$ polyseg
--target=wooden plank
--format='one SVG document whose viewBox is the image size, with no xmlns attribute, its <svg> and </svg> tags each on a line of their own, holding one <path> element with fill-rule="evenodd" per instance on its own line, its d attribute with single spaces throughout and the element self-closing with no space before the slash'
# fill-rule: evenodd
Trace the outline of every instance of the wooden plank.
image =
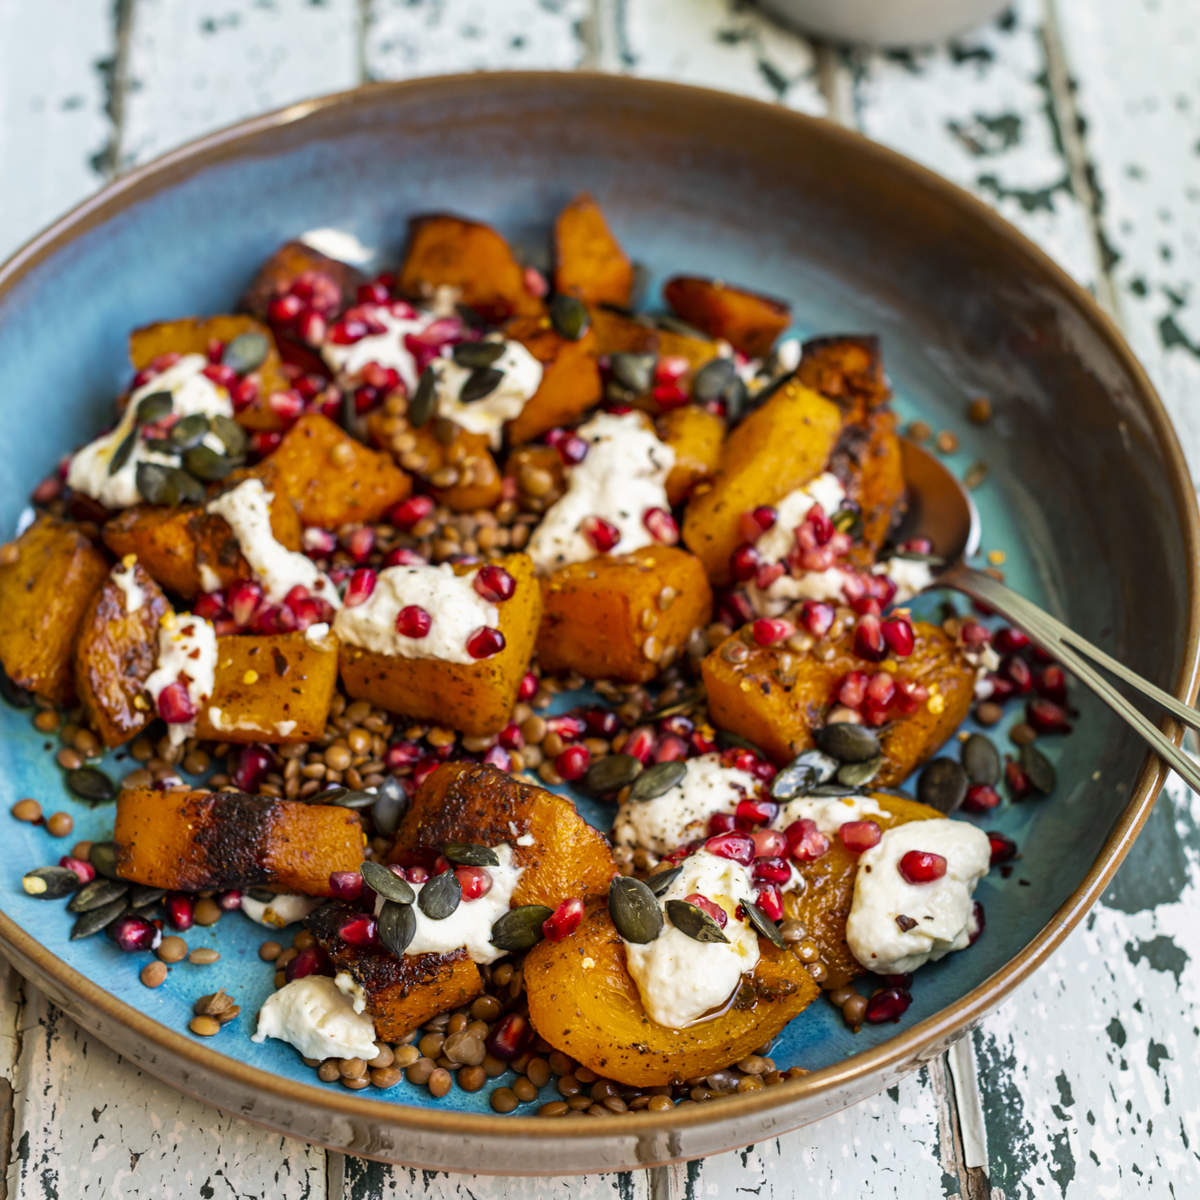
<svg viewBox="0 0 1200 1200">
<path fill-rule="evenodd" d="M 450 1174 L 393 1167 L 365 1160 L 348 1158 L 346 1162 L 344 1200 L 408 1200 L 419 1196 L 423 1200 L 653 1200 L 649 1172 L 603 1174 L 569 1178 L 505 1178 Z"/>
<path fill-rule="evenodd" d="M 299 1200 L 322 1200 L 325 1196 L 325 1157 L 322 1151 L 256 1128 L 183 1095 L 141 1072 L 78 1029 L 32 987 L 27 988 L 15 1089 L 19 1098 L 8 1179 L 10 1195 L 27 1200 L 110 1198 L 177 1200 L 199 1196 L 222 1198 L 285 1196 Z"/>
</svg>

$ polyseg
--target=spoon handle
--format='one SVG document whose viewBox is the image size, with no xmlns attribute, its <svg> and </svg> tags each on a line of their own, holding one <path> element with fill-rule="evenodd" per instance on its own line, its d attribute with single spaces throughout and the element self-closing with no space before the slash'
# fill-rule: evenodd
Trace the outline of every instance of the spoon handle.
<svg viewBox="0 0 1200 1200">
<path fill-rule="evenodd" d="M 1200 728 L 1200 713 L 1138 675 L 1026 599 L 984 573 L 959 564 L 938 578 L 937 584 L 953 588 L 988 606 L 1029 635 L 1031 639 L 1057 659 L 1131 727 L 1195 790 L 1200 791 L 1200 768 L 1112 685 L 1087 659 L 1092 659 L 1192 728 Z"/>
</svg>

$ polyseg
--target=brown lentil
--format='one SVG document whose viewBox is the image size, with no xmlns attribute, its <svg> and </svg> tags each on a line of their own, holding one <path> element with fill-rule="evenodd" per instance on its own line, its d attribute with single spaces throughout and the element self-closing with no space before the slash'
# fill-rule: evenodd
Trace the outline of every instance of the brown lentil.
<svg viewBox="0 0 1200 1200">
<path fill-rule="evenodd" d="M 432 1059 L 421 1057 L 406 1069 L 406 1077 L 409 1082 L 422 1086 L 426 1084 L 436 1067 Z"/>
<path fill-rule="evenodd" d="M 194 919 L 196 924 L 202 926 L 212 926 L 222 917 L 222 910 L 215 900 L 207 897 L 197 900 L 194 906 Z"/>
<path fill-rule="evenodd" d="M 162 961 L 153 961 L 144 965 L 139 974 L 140 981 L 148 988 L 157 988 L 166 980 L 168 973 L 168 967 Z"/>
<path fill-rule="evenodd" d="M 674 1107 L 674 1102 L 670 1096 L 664 1095 L 656 1095 L 651 1097 L 647 1106 L 648 1111 L 659 1112 L 666 1111 Z"/>
<path fill-rule="evenodd" d="M 475 1034 L 461 1030 L 451 1034 L 446 1038 L 442 1048 L 447 1057 L 456 1063 L 468 1066 L 478 1066 L 482 1064 L 486 1051 L 483 1041 Z"/>
<path fill-rule="evenodd" d="M 430 1093 L 436 1098 L 443 1098 L 453 1088 L 453 1076 L 446 1068 L 438 1067 L 431 1074 L 427 1083 Z"/>
<path fill-rule="evenodd" d="M 566 1100 L 570 1110 L 577 1112 L 585 1111 L 591 1107 L 592 1103 L 589 1097 L 585 1095 L 575 1095 Z"/>
<path fill-rule="evenodd" d="M 978 703 L 975 707 L 975 717 L 980 724 L 986 726 L 995 726 L 1003 717 L 1004 711 L 1002 706 L 992 701 L 985 700 Z"/>
<path fill-rule="evenodd" d="M 359 1078 L 351 1078 L 341 1077 L 341 1085 L 351 1090 L 362 1090 L 370 1086 L 370 1081 L 367 1077 Z"/>
<path fill-rule="evenodd" d="M 556 1086 L 561 1096 L 568 1099 L 578 1095 L 581 1090 L 581 1085 L 573 1074 L 564 1074 L 558 1078 Z"/>
<path fill-rule="evenodd" d="M 1014 745 L 1021 746 L 1031 744 L 1037 739 L 1037 731 L 1030 725 L 1022 721 L 1012 726 L 1007 735 Z"/>
<path fill-rule="evenodd" d="M 71 851 L 71 856 L 84 861 L 89 861 L 93 842 L 85 840 L 74 844 Z"/>
<path fill-rule="evenodd" d="M 419 1060 L 421 1056 L 416 1047 L 412 1045 L 397 1045 L 393 1050 L 393 1064 L 401 1069 L 405 1069 L 411 1066 Z"/>
<path fill-rule="evenodd" d="M 865 1016 L 868 1001 L 866 997 L 856 993 L 842 1006 L 843 1017 L 848 1025 L 855 1026 L 861 1024 Z"/>
<path fill-rule="evenodd" d="M 212 1037 L 220 1030 L 220 1022 L 212 1016 L 204 1015 L 197 1015 L 190 1020 L 188 1027 L 192 1033 L 202 1037 Z"/>
<path fill-rule="evenodd" d="M 958 437 L 952 431 L 944 430 L 937 434 L 935 441 L 935 446 L 939 453 L 948 454 L 954 453 L 958 449 L 959 443 Z"/>
<path fill-rule="evenodd" d="M 329 1083 L 337 1081 L 340 1077 L 340 1072 L 337 1060 L 329 1059 L 322 1062 L 317 1069 L 318 1078 L 324 1082 Z"/>
<path fill-rule="evenodd" d="M 538 1115 L 542 1117 L 560 1117 L 566 1115 L 570 1110 L 566 1102 L 560 1100 L 558 1101 L 551 1101 L 544 1104 L 538 1109 Z"/>
<path fill-rule="evenodd" d="M 525 1074 L 536 1088 L 540 1089 L 548 1083 L 551 1075 L 550 1067 L 546 1059 L 539 1057 L 535 1057 L 530 1060 L 526 1067 Z"/>
<path fill-rule="evenodd" d="M 513 1090 L 507 1087 L 501 1087 L 494 1090 L 490 1097 L 490 1104 L 494 1111 L 503 1114 L 511 1113 L 517 1108 L 519 1101 Z"/>
<path fill-rule="evenodd" d="M 33 724 L 38 731 L 44 733 L 51 733 L 58 729 L 60 721 L 59 713 L 52 709 L 40 710 L 34 717 Z"/>
<path fill-rule="evenodd" d="M 918 420 L 910 423 L 906 430 L 907 436 L 913 440 L 919 443 L 927 441 L 932 437 L 933 433 L 932 427 L 926 422 L 922 420 Z"/>
<path fill-rule="evenodd" d="M 175 963 L 183 960 L 187 956 L 188 948 L 184 939 L 176 935 L 165 936 L 156 951 L 157 956 L 165 963 Z"/>
<path fill-rule="evenodd" d="M 512 1091 L 522 1103 L 528 1103 L 536 1098 L 538 1090 L 526 1076 L 520 1076 L 512 1083 Z"/>
<path fill-rule="evenodd" d="M 40 804 L 37 800 L 30 798 L 23 798 L 13 805 L 11 811 L 12 816 L 18 820 L 33 823 L 39 822 L 42 818 L 42 809 Z"/>
<path fill-rule="evenodd" d="M 260 945 L 258 953 L 261 960 L 265 962 L 274 962 L 280 957 L 283 948 L 279 942 L 270 940 L 264 942 Z"/>
<path fill-rule="evenodd" d="M 295 950 L 300 951 L 310 948 L 315 944 L 315 938 L 310 930 L 301 928 L 294 936 L 292 945 Z"/>
<path fill-rule="evenodd" d="M 369 1060 L 369 1065 L 374 1069 L 380 1069 L 392 1066 L 394 1062 L 394 1055 L 391 1047 L 386 1044 L 381 1042 L 376 1042 L 376 1054 L 373 1058 Z"/>
<path fill-rule="evenodd" d="M 486 1073 L 489 1078 L 496 1078 L 505 1073 L 507 1069 L 507 1064 L 490 1054 L 486 1054 L 482 1065 Z"/>
<path fill-rule="evenodd" d="M 74 748 L 86 758 L 94 758 L 99 756 L 101 752 L 101 745 L 98 738 L 90 730 L 80 729 L 74 739 Z"/>
<path fill-rule="evenodd" d="M 221 955 L 215 948 L 207 947 L 198 947 L 191 950 L 187 956 L 189 963 L 196 965 L 210 965 L 216 962 L 220 959 Z"/>
<path fill-rule="evenodd" d="M 52 814 L 46 820 L 46 830 L 54 837 L 66 837 L 74 831 L 74 821 L 70 814 L 60 811 Z"/>
<path fill-rule="evenodd" d="M 370 1071 L 369 1076 L 371 1085 L 380 1089 L 387 1089 L 396 1085 L 403 1077 L 403 1072 L 400 1068 L 393 1066 L 382 1068 L 375 1068 Z"/>
<path fill-rule="evenodd" d="M 75 750 L 67 747 L 64 747 L 57 752 L 56 757 L 59 766 L 66 770 L 73 770 L 83 765 L 84 761 L 83 757 Z"/>
<path fill-rule="evenodd" d="M 368 1070 L 367 1063 L 360 1057 L 342 1059 L 338 1061 L 338 1069 L 343 1078 L 357 1079 L 365 1076 Z"/>
<path fill-rule="evenodd" d="M 473 1093 L 479 1091 L 487 1081 L 487 1074 L 483 1067 L 478 1065 L 469 1065 L 459 1070 L 457 1074 L 457 1081 L 460 1088 L 465 1091 Z"/>
<path fill-rule="evenodd" d="M 442 1051 L 445 1040 L 444 1035 L 437 1033 L 428 1033 L 418 1040 L 418 1049 L 423 1056 L 434 1060 Z"/>
<path fill-rule="evenodd" d="M 283 950 L 277 957 L 274 964 L 279 968 L 284 968 L 293 960 L 297 957 L 298 953 L 295 947 L 290 947 Z"/>
<path fill-rule="evenodd" d="M 992 406 L 989 398 L 980 396 L 974 399 L 967 405 L 967 417 L 974 424 L 982 425 L 987 423 L 992 418 Z"/>
</svg>

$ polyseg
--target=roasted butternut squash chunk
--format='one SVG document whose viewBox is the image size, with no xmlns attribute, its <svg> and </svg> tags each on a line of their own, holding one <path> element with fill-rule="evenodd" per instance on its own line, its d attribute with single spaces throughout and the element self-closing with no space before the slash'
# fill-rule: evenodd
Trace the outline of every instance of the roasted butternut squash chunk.
<svg viewBox="0 0 1200 1200">
<path fill-rule="evenodd" d="M 560 942 L 542 941 L 525 956 L 523 974 L 531 1022 L 542 1038 L 602 1076 L 637 1086 L 659 1086 L 711 1073 L 740 1060 L 766 1043 L 818 996 L 819 988 L 792 950 L 779 950 L 760 938 L 761 959 L 724 1013 L 677 1030 L 657 1024 L 645 1013 L 637 987 L 627 969 L 624 945 L 602 901 L 593 901 L 578 930 Z"/>
<path fill-rule="evenodd" d="M 0 661 L 9 678 L 18 686 L 63 706 L 75 698 L 74 653 L 81 626 L 96 590 L 101 586 L 109 570 L 105 556 L 73 525 L 43 514 L 16 541 L 16 559 L 0 567 Z"/>
<path fill-rule="evenodd" d="M 330 257 L 301 241 L 293 240 L 285 243 L 263 262 L 242 297 L 239 306 L 263 320 L 267 319 L 270 302 L 291 290 L 292 286 L 304 275 L 324 277 L 336 290 L 333 311 L 339 311 L 353 302 L 358 285 L 365 281 L 365 276 L 356 268 L 340 260 Z"/>
<path fill-rule="evenodd" d="M 868 411 L 881 407 L 890 399 L 891 390 L 883 368 L 878 338 L 872 336 L 840 335 L 809 340 L 803 344 L 801 360 L 796 377 L 806 386 L 837 402 L 846 413 L 849 423 L 862 423 Z"/>
<path fill-rule="evenodd" d="M 189 600 L 216 580 L 222 588 L 241 578 L 248 578 L 252 573 L 241 554 L 239 544 L 225 519 L 198 506 L 166 507 L 139 505 L 120 512 L 103 526 L 102 535 L 106 545 L 120 558 L 132 553 L 155 580 L 168 591 Z M 280 485 L 269 463 L 253 472 L 271 492 L 271 524 L 275 539 L 288 549 L 300 549 L 302 528 L 291 499 Z M 230 478 L 229 486 L 234 486 L 247 476 L 243 473 Z"/>
<path fill-rule="evenodd" d="M 374 522 L 411 491 L 411 480 L 386 454 L 371 450 L 320 413 L 301 415 L 274 451 L 254 473 L 263 475 L 266 486 L 278 486 L 293 501 L 302 525 L 335 528 L 343 524 Z"/>
<path fill-rule="evenodd" d="M 579 816 L 570 801 L 485 764 L 454 762 L 437 767 L 419 788 L 399 828 L 388 861 L 408 865 L 431 863 L 450 842 L 469 842 L 491 846 L 504 842 L 512 847 L 514 865 L 524 868 L 513 895 L 513 906 L 534 903 L 554 908 L 562 899 L 605 891 L 616 870 L 605 838 Z"/>
<path fill-rule="evenodd" d="M 608 304 L 623 308 L 629 307 L 634 283 L 634 267 L 612 234 L 601 210 L 590 195 L 582 193 L 560 212 L 554 229 L 555 269 L 555 290 L 560 293 L 575 295 L 588 304 Z"/>
<path fill-rule="evenodd" d="M 329 876 L 332 871 L 357 871 L 363 859 L 365 836 L 355 812 L 339 806 L 310 804 L 231 792 L 138 788 L 122 790 L 117 799 L 114 839 L 118 846 L 118 872 L 122 878 L 146 885 L 184 891 L 260 887 L 315 896 L 330 896 Z"/>
<path fill-rule="evenodd" d="M 786 915 L 801 922 L 820 949 L 827 971 L 823 986 L 836 989 L 865 973 L 846 945 L 845 929 L 852 902 L 858 856 L 847 849 L 837 836 L 831 836 L 828 850 L 816 859 L 794 863 L 805 885 L 784 894 Z M 888 793 L 874 793 L 873 798 L 886 815 L 870 817 L 885 830 L 915 820 L 938 818 L 944 815 L 937 810 L 899 795 Z"/>
<path fill-rule="evenodd" d="M 687 361 L 689 370 L 682 380 L 685 386 L 694 372 L 717 356 L 719 347 L 716 342 L 657 327 L 644 318 L 636 318 L 598 306 L 591 311 L 591 326 L 595 335 L 595 352 L 599 356 L 620 353 L 655 354 L 661 357 L 677 357 Z"/>
<path fill-rule="evenodd" d="M 156 323 L 134 330 L 129 339 L 129 354 L 134 367 L 139 370 L 147 366 L 158 356 L 171 352 L 183 354 L 195 353 L 206 354 L 211 342 L 218 341 L 227 344 L 242 334 L 260 334 L 266 339 L 267 353 L 261 365 L 249 375 L 258 382 L 258 392 L 250 404 L 235 414 L 237 421 L 248 429 L 270 431 L 283 428 L 283 422 L 269 403 L 271 395 L 289 388 L 289 382 L 283 371 L 282 362 L 270 329 L 253 317 L 242 315 L 219 315 L 206 318 L 186 318 Z"/>
<path fill-rule="evenodd" d="M 929 689 L 929 698 L 914 713 L 899 716 L 879 732 L 884 763 L 876 779 L 884 787 L 900 783 L 950 737 L 968 713 L 973 694 L 974 671 L 952 639 L 936 625 L 916 621 L 914 653 L 890 666 L 868 664 L 853 653 L 853 630 L 848 630 L 832 643 L 834 653 L 825 661 L 813 655 L 799 656 L 785 647 L 760 647 L 745 629 L 732 635 L 704 659 L 701 665 L 712 723 L 752 741 L 777 763 L 784 763 L 813 744 L 813 730 L 823 725 L 837 683 L 851 670 L 886 670 L 899 680 L 910 680 Z"/>
<path fill-rule="evenodd" d="M 714 280 L 695 276 L 675 276 L 664 284 L 664 297 L 674 312 L 687 322 L 713 337 L 724 340 L 752 358 L 764 357 L 791 321 L 790 309 L 785 302 Z"/>
<path fill-rule="evenodd" d="M 842 416 L 836 405 L 800 384 L 790 381 L 774 393 L 761 407 L 752 412 L 725 438 L 717 471 L 710 483 L 697 486 L 688 504 L 682 528 L 684 542 L 702 561 L 712 582 L 727 583 L 730 577 L 730 557 L 740 542 L 739 516 L 759 505 L 771 505 L 818 474 L 826 466 L 842 428 Z"/>
<path fill-rule="evenodd" d="M 432 1017 L 466 1005 L 483 991 L 483 982 L 478 968 L 462 949 L 449 954 L 428 953 L 396 957 L 382 948 L 349 945 L 337 932 L 346 921 L 359 914 L 357 910 L 341 903 L 328 903 L 311 913 L 305 923 L 338 972 L 346 972 L 364 991 L 367 1011 L 374 1019 L 377 1038 L 390 1041 L 400 1039 Z"/>
<path fill-rule="evenodd" d="M 143 686 L 157 663 L 160 619 L 171 607 L 161 589 L 140 564 L 134 562 L 119 569 L 129 582 L 121 586 L 110 576 L 93 595 L 81 623 L 75 655 L 75 688 L 91 725 L 106 747 L 116 747 L 135 737 L 156 715 Z"/>
<path fill-rule="evenodd" d="M 632 682 L 651 680 L 679 656 L 693 630 L 709 623 L 713 598 L 702 563 L 694 556 L 674 546 L 653 546 L 625 555 L 598 558 L 562 566 L 542 581 L 544 611 L 537 644 L 538 661 L 548 671 L 574 670 L 591 679 L 614 679 Z"/>
<path fill-rule="evenodd" d="M 725 436 L 725 422 L 718 416 L 697 405 L 691 404 L 665 412 L 658 421 L 660 435 L 674 450 L 675 462 L 666 482 L 667 497 L 673 506 L 684 503 L 697 484 L 712 478 L 719 464 L 722 444 Z"/>
<path fill-rule="evenodd" d="M 408 247 L 398 281 L 399 291 L 414 298 L 428 298 L 436 288 L 444 286 L 458 289 L 460 300 L 489 321 L 501 321 L 513 315 L 535 315 L 542 310 L 542 302 L 526 289 L 522 267 L 501 235 L 487 225 L 446 214 L 434 214 L 410 218 Z"/>
<path fill-rule="evenodd" d="M 314 740 L 324 731 L 337 680 L 338 646 L 334 634 L 312 640 L 303 632 L 259 636 L 239 635 L 218 637 L 218 656 L 211 698 L 197 716 L 197 736 L 222 742 L 271 744 Z"/>
<path fill-rule="evenodd" d="M 848 479 L 847 498 L 859 503 L 862 520 L 861 536 L 851 551 L 851 560 L 863 567 L 870 566 L 903 510 L 906 489 L 895 415 L 888 410 L 874 409 L 867 412 L 862 425 L 845 427 L 830 467 Z M 838 471 L 840 460 L 845 461 L 845 471 Z"/>
<path fill-rule="evenodd" d="M 555 331 L 545 317 L 521 317 L 510 322 L 505 329 L 506 336 L 520 342 L 542 364 L 543 372 L 538 390 L 527 402 L 520 414 L 506 424 L 507 439 L 514 445 L 533 440 L 557 426 L 570 424 L 600 401 L 602 388 L 595 353 L 595 338 L 590 328 L 577 342 L 565 339 Z"/>
<path fill-rule="evenodd" d="M 542 611 L 541 593 L 531 560 L 525 555 L 510 555 L 502 561 L 516 583 L 514 594 L 499 605 L 499 627 L 506 644 L 497 654 L 465 664 L 434 658 L 411 658 L 382 654 L 343 642 L 340 651 L 340 668 L 343 687 L 350 697 L 365 699 L 389 711 L 419 720 L 428 720 L 474 735 L 496 734 L 508 721 L 521 681 L 531 658 Z M 463 572 L 475 569 L 464 565 Z"/>
</svg>

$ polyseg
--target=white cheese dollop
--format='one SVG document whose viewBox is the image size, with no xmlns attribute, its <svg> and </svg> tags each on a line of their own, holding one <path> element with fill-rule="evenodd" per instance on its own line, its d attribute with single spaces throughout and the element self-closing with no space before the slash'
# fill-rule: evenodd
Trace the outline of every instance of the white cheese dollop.
<svg viewBox="0 0 1200 1200">
<path fill-rule="evenodd" d="M 353 1000 L 331 979 L 325 976 L 311 975 L 292 981 L 271 995 L 259 1012 L 256 1031 L 251 1040 L 260 1044 L 269 1037 L 287 1041 L 304 1057 L 312 1059 L 343 1058 L 362 1058 L 371 1062 L 377 1055 L 374 1024 L 369 1017 L 355 1011 Z"/>
<path fill-rule="evenodd" d="M 873 567 L 873 573 L 887 575 L 898 587 L 892 603 L 898 605 L 904 604 L 931 586 L 933 579 L 933 572 L 930 564 L 920 560 L 892 557 L 885 562 L 877 564 Z"/>
<path fill-rule="evenodd" d="M 216 631 L 208 620 L 186 613 L 166 613 L 160 623 L 158 638 L 158 655 L 156 668 L 147 679 L 145 685 L 157 709 L 159 696 L 166 687 L 178 680 L 183 680 L 197 713 L 212 694 L 218 655 Z M 169 738 L 172 745 L 180 744 L 195 732 L 195 721 L 167 724 Z"/>
<path fill-rule="evenodd" d="M 435 319 L 434 314 L 418 311 L 412 316 L 400 315 L 410 309 L 405 305 L 397 305 L 398 312 L 386 307 L 371 308 L 370 317 L 384 327 L 384 332 L 367 336 L 344 346 L 326 340 L 321 352 L 327 363 L 341 376 L 347 379 L 356 375 L 371 363 L 396 370 L 411 396 L 418 379 L 415 359 L 405 345 L 405 336 L 420 332 Z"/>
<path fill-rule="evenodd" d="M 207 511 L 225 519 L 236 537 L 242 554 L 270 601 L 279 604 L 294 586 L 302 585 L 313 595 L 337 608 L 341 602 L 331 581 L 305 554 L 285 548 L 277 541 L 272 530 L 270 508 L 273 496 L 258 479 L 247 479 L 234 488 L 212 500 L 206 506 Z"/>
<path fill-rule="evenodd" d="M 643 848 L 660 857 L 686 842 L 706 835 L 708 819 L 715 813 L 732 811 L 740 800 L 761 792 L 762 784 L 752 773 L 738 768 L 722 766 L 719 753 L 709 753 L 687 761 L 685 774 L 679 783 L 658 796 L 646 801 L 627 800 L 619 806 L 614 823 L 614 836 L 618 844 L 632 848 Z"/>
<path fill-rule="evenodd" d="M 142 502 L 136 486 L 137 467 L 141 463 L 154 463 L 178 467 L 178 457 L 147 449 L 144 439 L 138 438 L 124 465 L 110 475 L 109 468 L 113 456 L 135 426 L 137 406 L 141 400 L 154 393 L 169 392 L 172 397 L 172 413 L 179 417 L 195 414 L 233 416 L 233 407 L 226 389 L 214 383 L 201 373 L 209 362 L 203 354 L 186 355 L 132 393 L 119 422 L 113 430 L 85 446 L 73 456 L 68 469 L 67 484 L 73 490 L 88 495 L 110 509 L 126 508 Z"/>
<path fill-rule="evenodd" d="M 964 821 L 941 818 L 909 822 L 885 831 L 879 843 L 859 857 L 852 904 L 846 927 L 846 940 L 856 959 L 867 969 L 883 974 L 904 974 L 967 945 L 976 928 L 971 894 L 990 866 L 990 844 L 985 832 Z M 948 863 L 945 876 L 928 883 L 909 884 L 897 868 L 902 857 L 913 849 L 942 855 Z M 899 915 L 917 923 L 905 931 L 897 923 Z"/>
<path fill-rule="evenodd" d="M 802 797 L 789 801 L 782 805 L 773 827 L 784 831 L 790 824 L 802 819 L 813 820 L 821 833 L 833 838 L 843 823 L 887 816 L 886 812 L 873 797 L 864 795 L 841 797 Z"/>
<path fill-rule="evenodd" d="M 436 409 L 439 415 L 452 421 L 470 432 L 487 436 L 493 449 L 500 448 L 504 423 L 517 417 L 541 385 L 543 366 L 520 342 L 506 341 L 504 352 L 492 365 L 493 369 L 503 372 L 503 377 L 494 389 L 480 400 L 464 404 L 459 398 L 461 388 L 473 372 L 448 358 L 438 358 L 431 364 L 437 375 Z"/>
<path fill-rule="evenodd" d="M 450 564 L 387 567 L 379 572 L 373 592 L 363 604 L 339 610 L 333 629 L 341 641 L 381 654 L 411 658 L 435 658 L 450 662 L 475 663 L 465 646 L 468 636 L 480 626 L 499 627 L 499 608 L 481 597 L 474 587 L 475 570 L 459 575 Z M 396 618 L 402 608 L 416 604 L 428 612 L 433 620 L 427 635 L 417 638 L 404 636 L 396 630 Z"/>
<path fill-rule="evenodd" d="M 760 958 L 758 936 L 754 929 L 734 915 L 738 904 L 754 896 L 749 870 L 740 864 L 702 850 L 683 861 L 680 874 L 661 897 L 661 904 L 698 892 L 722 907 L 729 916 L 723 931 L 729 943 L 702 943 L 677 930 L 666 917 L 662 931 L 652 942 L 641 944 L 625 943 L 626 961 L 648 1015 L 661 1025 L 681 1029 L 726 1003 L 738 988 L 743 973 L 753 971 Z"/>
<path fill-rule="evenodd" d="M 282 928 L 302 920 L 323 903 L 322 899 L 303 895 L 282 893 L 274 896 L 270 901 L 257 900 L 243 892 L 240 902 L 241 911 L 249 918 L 259 924 L 275 928 Z"/>
<path fill-rule="evenodd" d="M 113 568 L 110 577 L 115 586 L 122 592 L 125 612 L 129 614 L 137 612 L 146 601 L 145 590 L 139 585 L 135 577 L 136 558 L 130 554 Z"/>
<path fill-rule="evenodd" d="M 642 518 L 649 508 L 670 509 L 664 485 L 676 458 L 672 447 L 661 441 L 640 412 L 621 414 L 600 413 L 578 428 L 578 434 L 591 444 L 585 458 L 567 472 L 567 492 L 549 508 L 530 539 L 527 550 L 542 574 L 563 565 L 595 558 L 598 553 L 579 527 L 585 518 L 595 516 L 611 522 L 621 534 L 611 553 L 625 554 L 655 543 Z"/>
</svg>

